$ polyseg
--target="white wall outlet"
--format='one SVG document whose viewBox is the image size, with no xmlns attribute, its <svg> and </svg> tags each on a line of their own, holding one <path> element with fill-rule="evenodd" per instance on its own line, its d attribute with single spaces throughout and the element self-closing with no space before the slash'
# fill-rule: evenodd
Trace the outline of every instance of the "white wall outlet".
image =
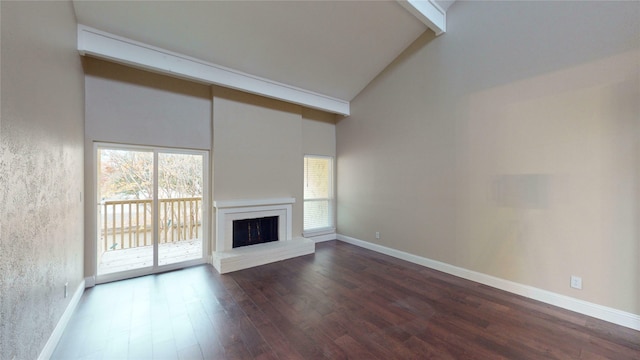
<svg viewBox="0 0 640 360">
<path fill-rule="evenodd" d="M 582 278 L 577 276 L 571 276 L 570 285 L 573 288 L 578 289 L 582 289 Z"/>
<path fill-rule="evenodd" d="M 68 296 L 68 283 L 67 281 L 64 285 L 64 298 L 67 298 Z"/>
<path fill-rule="evenodd" d="M 375 238 L 378 239 L 380 239 L 380 232 L 376 232 L 375 234 Z"/>
</svg>

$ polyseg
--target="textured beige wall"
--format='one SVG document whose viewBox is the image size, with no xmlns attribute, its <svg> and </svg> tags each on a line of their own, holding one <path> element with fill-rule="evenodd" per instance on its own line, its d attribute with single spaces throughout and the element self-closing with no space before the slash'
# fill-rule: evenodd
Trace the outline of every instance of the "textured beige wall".
<svg viewBox="0 0 640 360">
<path fill-rule="evenodd" d="M 640 100 L 640 2 L 455 2 L 448 12 L 448 32 L 437 38 L 426 32 L 352 102 L 352 115 L 337 124 L 338 177 L 338 233 L 491 275 L 640 315 Z M 583 291 L 569 288 L 570 275 L 583 277 Z M 375 231 L 381 231 L 381 240 L 374 239 Z"/>
<path fill-rule="evenodd" d="M 1 1 L 0 5 L 1 19 L 1 45 L 0 206 L 0 359 L 33 359 L 37 358 L 83 278 L 83 210 L 79 195 L 83 188 L 83 86 L 81 62 L 76 49 L 76 24 L 71 2 L 19 2 Z M 69 282 L 69 297 L 64 299 L 64 283 Z"/>
</svg>

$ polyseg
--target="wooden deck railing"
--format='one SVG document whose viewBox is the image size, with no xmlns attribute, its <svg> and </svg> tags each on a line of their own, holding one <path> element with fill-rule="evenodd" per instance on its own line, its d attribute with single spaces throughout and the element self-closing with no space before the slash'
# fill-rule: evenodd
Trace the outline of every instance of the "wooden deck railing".
<svg viewBox="0 0 640 360">
<path fill-rule="evenodd" d="M 105 201 L 100 204 L 100 230 L 103 251 L 131 248 L 152 245 L 153 241 L 152 231 L 153 227 L 152 200 L 120 200 L 118 201 Z M 160 243 L 165 243 L 200 238 L 202 230 L 202 198 L 185 198 L 159 199 L 159 211 L 158 238 Z"/>
</svg>

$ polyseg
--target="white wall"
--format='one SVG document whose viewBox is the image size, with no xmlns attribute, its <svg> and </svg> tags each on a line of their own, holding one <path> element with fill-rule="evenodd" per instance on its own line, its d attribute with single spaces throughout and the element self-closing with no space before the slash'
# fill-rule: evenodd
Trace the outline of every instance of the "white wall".
<svg viewBox="0 0 640 360">
<path fill-rule="evenodd" d="M 86 232 L 85 271 L 87 276 L 95 276 L 96 262 L 96 220 L 95 165 L 94 142 L 99 142 L 206 150 L 211 151 L 211 92 L 208 86 L 136 69 L 97 59 L 85 57 L 83 61 L 85 76 L 85 109 L 86 115 L 85 144 L 85 172 L 86 204 L 85 210 Z"/>
<path fill-rule="evenodd" d="M 148 72 L 85 56 L 83 64 L 85 72 L 86 94 L 86 135 L 89 140 L 130 144 L 210 150 L 211 146 L 211 101 L 210 90 L 208 86 Z"/>
<path fill-rule="evenodd" d="M 312 109 L 302 108 L 302 145 L 304 154 L 313 155 L 335 156 L 336 152 L 335 129 L 336 115 Z"/>
<path fill-rule="evenodd" d="M 293 206 L 292 230 L 294 238 L 302 233 L 302 129 L 301 110 L 299 106 L 223 88 L 215 87 L 213 101 L 214 125 L 214 199 L 219 200 L 233 200 L 290 197 L 296 198 L 296 202 Z"/>
<path fill-rule="evenodd" d="M 71 2 L 24 2 L 2 1 L 0 5 L 1 21 L 1 55 L 0 180 L 0 359 L 34 359 L 38 357 L 83 279 L 83 206 L 80 195 L 83 190 L 83 86 L 81 60 L 76 50 L 76 24 Z M 68 281 L 70 297 L 64 298 L 64 285 Z"/>
<path fill-rule="evenodd" d="M 640 207 L 640 66 L 640 2 L 455 2 L 448 11 L 448 32 L 437 38 L 426 32 L 352 102 L 352 115 L 337 124 L 338 182 L 338 233 L 493 276 L 640 315 Z M 583 277 L 583 291 L 569 288 L 570 275 Z M 381 232 L 381 240 L 374 239 L 375 231 Z"/>
<path fill-rule="evenodd" d="M 334 115 L 303 108 L 299 106 L 219 87 L 213 87 L 214 140 L 214 199 L 219 200 L 232 200 L 286 197 L 296 197 L 296 202 L 293 206 L 293 218 L 292 231 L 294 236 L 302 236 L 303 220 L 303 154 L 314 153 L 325 155 L 335 155 L 335 134 Z"/>
</svg>

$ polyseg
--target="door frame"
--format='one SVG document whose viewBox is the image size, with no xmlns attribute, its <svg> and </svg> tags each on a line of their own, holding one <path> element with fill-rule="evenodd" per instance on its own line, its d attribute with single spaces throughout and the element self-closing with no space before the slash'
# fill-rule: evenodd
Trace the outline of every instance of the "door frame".
<svg viewBox="0 0 640 360">
<path fill-rule="evenodd" d="M 191 266 L 209 263 L 211 223 L 210 210 L 210 171 L 209 150 L 137 145 L 105 142 L 94 142 L 92 168 L 93 178 L 92 185 L 93 195 L 88 209 L 92 209 L 89 215 L 93 220 L 87 223 L 92 227 L 90 232 L 92 236 L 86 243 L 90 244 L 89 252 L 94 258 L 89 262 L 93 264 L 92 271 L 96 284 L 104 283 L 175 270 Z M 153 221 L 153 265 L 149 267 L 99 275 L 98 271 L 97 246 L 98 227 L 97 216 L 97 208 L 99 203 L 98 174 L 98 148 L 139 151 L 149 151 L 153 153 L 154 179 L 153 177 L 154 191 L 152 206 L 154 217 L 158 216 L 158 193 L 157 189 L 158 183 L 158 153 L 194 154 L 203 156 L 203 177 L 202 214 L 202 258 L 164 265 L 158 265 L 158 221 Z"/>
</svg>

